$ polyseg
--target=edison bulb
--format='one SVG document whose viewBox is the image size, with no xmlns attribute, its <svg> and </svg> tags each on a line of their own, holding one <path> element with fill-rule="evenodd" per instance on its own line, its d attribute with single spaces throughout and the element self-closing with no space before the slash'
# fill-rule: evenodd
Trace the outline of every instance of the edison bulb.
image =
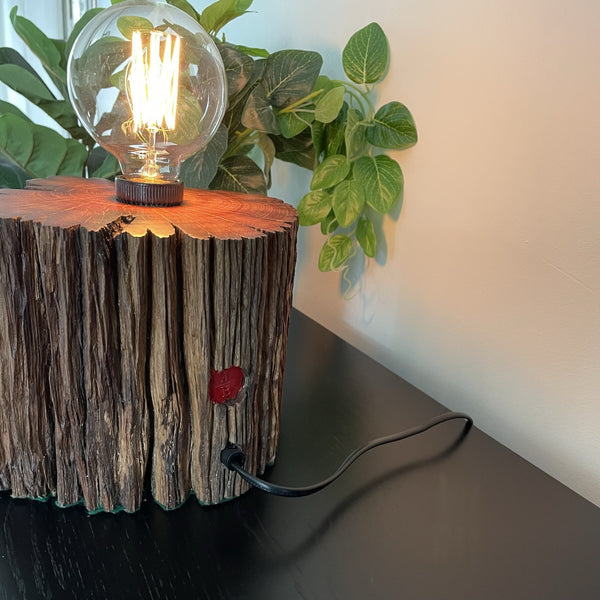
<svg viewBox="0 0 600 600">
<path fill-rule="evenodd" d="M 219 125 L 226 107 L 226 77 L 220 54 L 215 44 L 194 18 L 183 11 L 160 0 L 128 0 L 107 8 L 90 20 L 82 30 L 73 45 L 68 62 L 68 92 L 75 110 L 82 124 L 99 144 L 118 159 L 123 174 L 116 179 L 116 195 L 119 200 L 136 204 L 165 205 L 181 203 L 183 195 L 183 186 L 179 178 L 180 167 L 185 158 L 206 147 Z"/>
</svg>

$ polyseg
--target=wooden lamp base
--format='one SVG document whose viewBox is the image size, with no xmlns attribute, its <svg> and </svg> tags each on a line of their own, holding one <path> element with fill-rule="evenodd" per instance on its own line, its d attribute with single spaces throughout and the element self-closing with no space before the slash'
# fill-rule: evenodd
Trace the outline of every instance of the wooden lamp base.
<svg viewBox="0 0 600 600">
<path fill-rule="evenodd" d="M 115 201 L 113 182 L 58 177 L 29 181 L 26 190 L 0 190 L 0 489 L 10 489 L 14 497 L 55 497 L 64 506 L 83 501 L 89 511 L 134 511 L 140 506 L 145 477 L 150 479 L 153 498 L 168 510 L 177 507 L 192 493 L 203 503 L 212 504 L 240 495 L 248 486 L 220 464 L 219 453 L 229 440 L 242 446 L 247 455 L 249 471 L 259 473 L 274 460 L 279 431 L 281 393 L 296 254 L 297 215 L 294 208 L 276 199 L 223 192 L 186 189 L 182 205 L 168 208 L 126 205 Z"/>
</svg>

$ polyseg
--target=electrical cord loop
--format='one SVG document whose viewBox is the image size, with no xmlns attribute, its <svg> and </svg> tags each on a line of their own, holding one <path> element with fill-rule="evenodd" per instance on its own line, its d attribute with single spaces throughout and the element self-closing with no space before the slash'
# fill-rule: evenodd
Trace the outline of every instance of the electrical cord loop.
<svg viewBox="0 0 600 600">
<path fill-rule="evenodd" d="M 392 435 L 378 438 L 355 450 L 345 459 L 337 470 L 328 478 L 315 484 L 303 487 L 290 487 L 280 486 L 256 477 L 244 469 L 246 456 L 240 447 L 234 444 L 230 443 L 221 451 L 220 460 L 228 469 L 236 472 L 249 484 L 271 494 L 288 497 L 302 497 L 318 492 L 333 482 L 347 470 L 353 462 L 366 452 L 379 446 L 413 437 L 441 424 L 453 420 L 464 420 L 465 424 L 459 440 L 463 440 L 473 425 L 473 419 L 468 414 L 457 412 L 448 412 L 434 418 L 426 424 L 414 427 Z"/>
</svg>

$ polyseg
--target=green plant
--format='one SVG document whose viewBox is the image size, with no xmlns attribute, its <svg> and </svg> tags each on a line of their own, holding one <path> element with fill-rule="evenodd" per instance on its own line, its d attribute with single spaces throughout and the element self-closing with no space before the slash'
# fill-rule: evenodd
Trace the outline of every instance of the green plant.
<svg viewBox="0 0 600 600">
<path fill-rule="evenodd" d="M 187 159 L 180 172 L 186 186 L 265 194 L 270 186 L 273 161 L 277 159 L 294 163 L 313 172 L 309 191 L 297 204 L 301 226 L 319 225 L 326 238 L 318 260 L 321 271 L 343 268 L 359 246 L 367 257 L 376 256 L 376 237 L 370 214 L 389 212 L 402 194 L 403 176 L 399 164 L 380 150 L 407 148 L 417 142 L 416 126 L 408 109 L 400 102 L 390 102 L 376 109 L 372 99 L 373 86 L 385 77 L 389 61 L 388 40 L 380 26 L 374 22 L 352 35 L 342 53 L 342 62 L 348 81 L 338 81 L 320 74 L 323 58 L 315 51 L 285 50 L 272 53 L 231 43 L 220 32 L 227 23 L 248 12 L 253 0 L 218 0 L 199 13 L 187 0 L 167 0 L 197 19 L 217 42 L 226 69 L 228 85 L 228 108 L 222 124 L 206 150 Z M 33 122 L 12 104 L 0 100 L 0 187 L 23 187 L 27 178 L 68 175 L 112 178 L 120 172 L 118 162 L 95 143 L 78 123 L 66 91 L 66 65 L 69 51 L 80 30 L 100 9 L 89 10 L 75 26 L 67 41 L 50 39 L 30 21 L 17 14 L 16 6 L 9 14 L 14 29 L 35 54 L 58 92 L 54 94 L 24 58 L 12 48 L 0 48 L 0 81 L 46 112 L 66 133 L 68 137 Z"/>
</svg>

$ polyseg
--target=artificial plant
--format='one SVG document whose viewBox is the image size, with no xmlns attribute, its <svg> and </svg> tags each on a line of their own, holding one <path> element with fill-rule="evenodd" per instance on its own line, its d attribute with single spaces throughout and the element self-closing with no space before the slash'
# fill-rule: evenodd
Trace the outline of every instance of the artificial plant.
<svg viewBox="0 0 600 600">
<path fill-rule="evenodd" d="M 322 57 L 315 51 L 284 50 L 273 53 L 232 43 L 220 32 L 226 24 L 248 12 L 253 0 L 218 0 L 199 13 L 187 0 L 167 0 L 196 19 L 217 42 L 226 70 L 228 86 L 228 106 L 223 123 L 206 149 L 187 159 L 180 172 L 186 186 L 265 194 L 271 183 L 271 168 L 275 159 L 291 162 L 312 171 L 310 190 L 297 204 L 301 226 L 319 225 L 326 238 L 319 256 L 319 268 L 323 271 L 342 268 L 359 247 L 369 257 L 375 256 L 377 241 L 371 217 L 373 211 L 386 215 L 402 195 L 403 177 L 399 164 L 381 150 L 401 150 L 417 142 L 417 134 L 413 118 L 406 106 L 394 100 L 376 109 L 372 99 L 373 86 L 384 78 L 389 65 L 389 46 L 385 34 L 377 22 L 368 25 L 351 36 L 342 53 L 342 64 L 348 80 L 340 81 L 321 74 Z M 9 14 L 14 29 L 40 61 L 56 90 L 51 90 L 31 65 L 13 48 L 0 48 L 0 81 L 43 110 L 64 130 L 64 135 L 33 122 L 14 105 L 0 100 L 0 187 L 22 188 L 28 178 L 68 175 L 112 178 L 120 172 L 118 162 L 95 142 L 78 123 L 66 91 L 66 69 L 69 52 L 81 28 L 103 8 L 87 11 L 66 40 L 50 39 L 30 21 L 17 14 L 16 6 Z"/>
</svg>

